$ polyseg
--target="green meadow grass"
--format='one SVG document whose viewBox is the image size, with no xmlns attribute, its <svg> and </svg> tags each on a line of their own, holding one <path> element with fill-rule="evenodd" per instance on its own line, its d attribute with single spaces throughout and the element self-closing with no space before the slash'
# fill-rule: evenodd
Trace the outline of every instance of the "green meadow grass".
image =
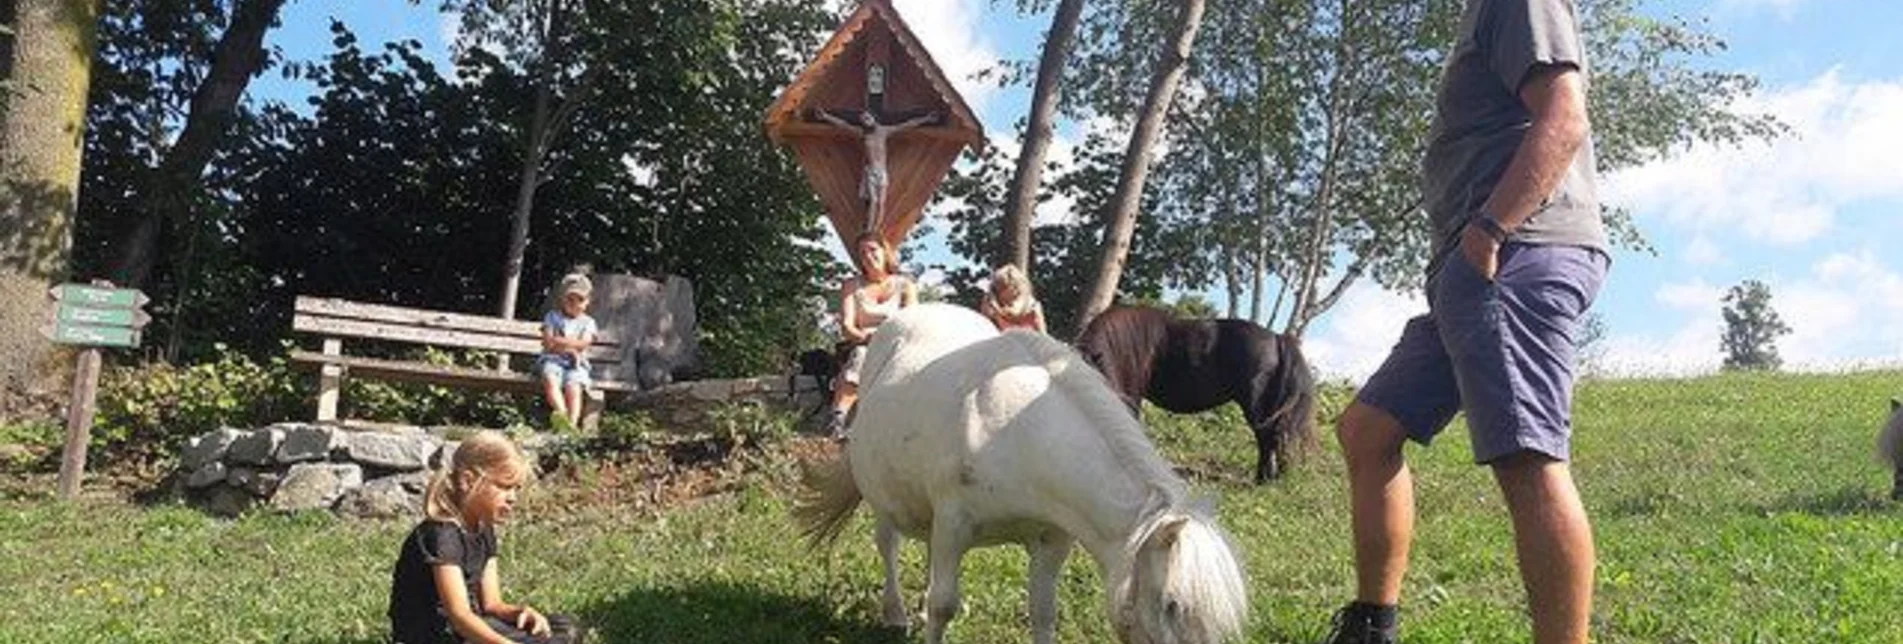
<svg viewBox="0 0 1903 644">
<path fill-rule="evenodd" d="M 1870 457 L 1873 436 L 1903 384 L 1903 373 L 1838 375 L 1729 375 L 1691 380 L 1590 382 L 1578 397 L 1575 470 L 1595 525 L 1600 562 L 1593 637 L 1599 642 L 1903 642 L 1903 513 L 1885 499 L 1890 478 Z M 390 566 L 408 523 L 347 523 L 324 515 L 219 520 L 177 505 L 142 506 L 106 501 L 66 505 L 17 496 L 0 502 L 0 642 L 378 642 L 383 636 Z M 651 517 L 612 507 L 537 513 L 533 492 L 521 521 L 504 529 L 503 577 L 509 597 L 585 618 L 610 642 L 907 642 L 916 638 L 877 629 L 878 566 L 865 516 L 830 555 L 802 549 L 786 517 L 791 492 L 780 474 L 762 476 L 744 490 Z M 1262 488 L 1245 484 L 1254 446 L 1232 410 L 1193 417 L 1150 416 L 1157 442 L 1219 504 L 1220 520 L 1243 551 L 1255 606 L 1248 642 L 1315 642 L 1324 634 L 1330 613 L 1353 592 L 1343 469 L 1328 437 L 1319 456 L 1297 465 L 1284 481 Z M 1507 517 L 1488 471 L 1471 465 L 1464 428 L 1456 426 L 1430 449 L 1409 448 L 1419 487 L 1417 539 L 1404 591 L 1403 638 L 1410 643 L 1528 641 L 1529 635 Z M 955 642 L 1026 642 L 1024 555 L 1013 547 L 974 552 L 965 563 L 966 612 L 952 627 Z M 1079 551 L 1061 585 L 1060 641 L 1111 642 L 1095 570 Z M 904 583 L 915 606 L 924 584 L 923 547 L 907 545 Z M 1328 410 L 1337 410 L 1346 392 L 1330 391 Z"/>
</svg>

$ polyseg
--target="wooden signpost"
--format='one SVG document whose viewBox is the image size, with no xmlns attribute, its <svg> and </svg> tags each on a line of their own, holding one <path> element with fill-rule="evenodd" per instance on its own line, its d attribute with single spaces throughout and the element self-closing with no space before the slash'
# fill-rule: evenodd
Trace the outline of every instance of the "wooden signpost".
<svg viewBox="0 0 1903 644">
<path fill-rule="evenodd" d="M 142 308 L 150 299 L 137 289 L 119 289 L 106 282 L 90 284 L 61 284 L 50 289 L 49 294 L 55 305 L 49 325 L 41 328 L 43 334 L 56 343 L 79 345 L 83 347 L 78 353 L 67 420 L 67 429 L 58 481 L 58 497 L 71 500 L 77 494 L 83 474 L 95 407 L 98 379 L 101 363 L 100 347 L 136 348 L 140 341 L 140 331 L 151 319 Z"/>
</svg>

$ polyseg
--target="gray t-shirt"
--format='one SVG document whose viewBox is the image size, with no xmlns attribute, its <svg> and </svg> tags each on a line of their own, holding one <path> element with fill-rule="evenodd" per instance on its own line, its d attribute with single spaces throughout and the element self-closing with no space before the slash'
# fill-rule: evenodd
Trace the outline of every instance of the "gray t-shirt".
<svg viewBox="0 0 1903 644">
<path fill-rule="evenodd" d="M 1437 98 L 1436 113 L 1422 167 L 1423 204 L 1432 222 L 1434 235 L 1429 274 L 1433 274 L 1452 248 L 1457 248 L 1460 231 L 1489 198 L 1531 125 L 1531 116 L 1517 95 L 1523 81 L 1540 65 L 1561 65 L 1589 71 L 1572 0 L 1468 0 L 1463 13 L 1458 40 L 1444 71 Z M 1572 245 L 1605 250 L 1607 242 L 1595 188 L 1596 178 L 1592 143 L 1589 136 L 1553 194 L 1512 235 L 1511 242 Z"/>
<path fill-rule="evenodd" d="M 597 324 L 593 318 L 585 313 L 575 318 L 569 318 L 559 310 L 550 310 L 544 315 L 543 328 L 560 337 L 576 339 L 597 335 L 599 331 Z M 557 354 L 543 353 L 544 358 L 558 361 L 566 366 L 584 368 L 589 368 L 586 358 L 574 362 L 568 354 Z"/>
</svg>

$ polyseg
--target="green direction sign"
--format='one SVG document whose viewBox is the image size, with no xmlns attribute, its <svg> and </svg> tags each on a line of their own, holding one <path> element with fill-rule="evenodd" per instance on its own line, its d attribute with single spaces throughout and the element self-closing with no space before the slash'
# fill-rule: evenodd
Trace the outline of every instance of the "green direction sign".
<svg viewBox="0 0 1903 644">
<path fill-rule="evenodd" d="M 81 324 L 141 328 L 145 326 L 152 318 L 142 310 L 137 309 L 93 308 L 62 304 L 58 309 L 57 322 L 64 324 Z"/>
<path fill-rule="evenodd" d="M 58 343 L 110 347 L 138 347 L 140 339 L 139 330 L 150 321 L 150 316 L 141 309 L 150 299 L 137 289 L 125 289 L 83 284 L 62 284 L 50 288 L 49 293 L 56 303 L 51 326 L 41 328 L 47 337 Z"/>
<path fill-rule="evenodd" d="M 139 346 L 140 332 L 132 328 L 93 326 L 69 323 L 62 321 L 53 327 L 42 330 L 55 342 L 70 344 L 131 348 Z"/>
<path fill-rule="evenodd" d="M 50 290 L 52 297 L 63 304 L 88 306 L 106 308 L 138 308 L 149 302 L 149 298 L 136 289 L 109 288 L 79 284 L 62 284 Z"/>
</svg>

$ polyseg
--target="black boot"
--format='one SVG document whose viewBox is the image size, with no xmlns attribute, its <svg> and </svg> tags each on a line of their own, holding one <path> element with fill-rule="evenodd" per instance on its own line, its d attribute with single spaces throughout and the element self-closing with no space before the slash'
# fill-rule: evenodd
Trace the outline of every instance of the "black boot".
<svg viewBox="0 0 1903 644">
<path fill-rule="evenodd" d="M 844 442 L 848 439 L 847 428 L 847 415 L 844 411 L 835 409 L 831 413 L 827 422 L 826 427 L 827 434 L 836 442 Z"/>
<path fill-rule="evenodd" d="M 1398 621 L 1397 608 L 1393 606 L 1382 606 L 1355 601 L 1338 610 L 1334 618 L 1333 630 L 1324 644 L 1398 644 Z"/>
</svg>

